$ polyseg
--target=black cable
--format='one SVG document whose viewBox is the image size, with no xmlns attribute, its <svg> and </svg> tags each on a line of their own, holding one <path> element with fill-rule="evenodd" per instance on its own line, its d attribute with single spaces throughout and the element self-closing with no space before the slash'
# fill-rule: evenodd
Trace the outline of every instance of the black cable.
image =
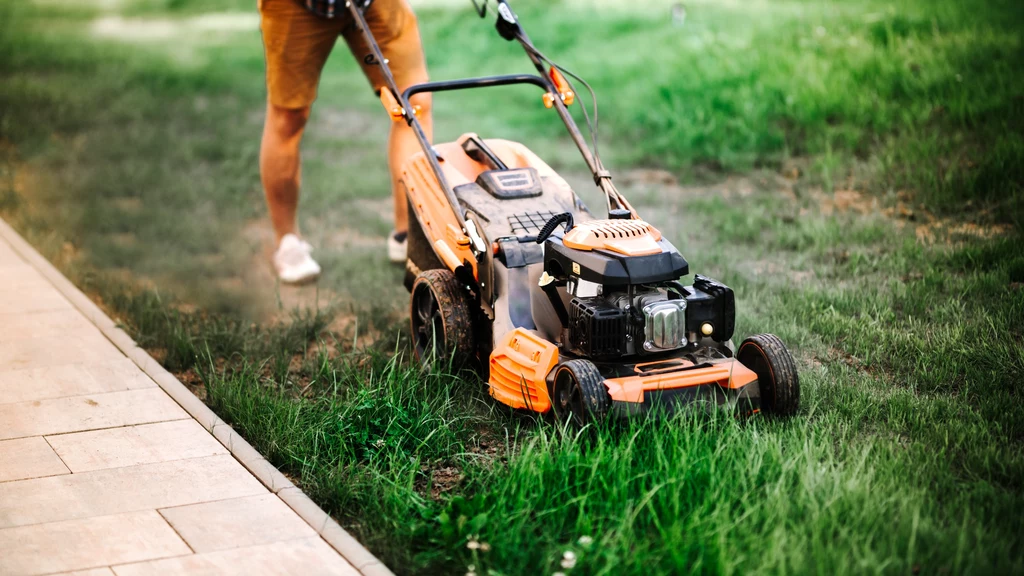
<svg viewBox="0 0 1024 576">
<path fill-rule="evenodd" d="M 520 33 L 518 38 L 525 49 L 537 58 L 551 67 L 575 79 L 584 85 L 590 94 L 594 111 L 594 122 L 591 121 L 585 105 L 580 105 L 588 130 L 593 151 L 595 165 L 598 173 L 608 173 L 600 157 L 599 142 L 599 120 L 596 93 L 590 85 L 578 75 L 556 63 L 541 52 Z M 608 211 L 612 209 L 611 204 L 613 200 L 619 207 L 632 211 L 631 207 L 618 192 L 614 185 L 609 182 L 610 190 L 605 190 Z M 571 90 L 577 91 L 570 81 L 566 80 Z"/>
<path fill-rule="evenodd" d="M 591 138 L 591 143 L 594 148 L 594 155 L 596 163 L 600 169 L 605 169 L 600 159 L 599 144 L 599 120 L 596 93 L 590 85 L 578 75 L 558 64 L 542 53 L 525 38 L 520 34 L 519 38 L 523 46 L 530 52 L 538 58 L 557 70 L 583 84 L 591 96 L 594 113 L 593 124 L 585 106 L 581 103 L 581 107 Z M 575 87 L 567 80 L 571 89 L 575 92 Z"/>
<path fill-rule="evenodd" d="M 539 244 L 543 243 L 555 230 L 561 224 L 565 223 L 564 232 L 567 233 L 573 228 L 574 224 L 572 213 L 566 212 L 554 216 L 548 220 L 538 232 L 535 242 Z"/>
<path fill-rule="evenodd" d="M 598 174 L 608 174 L 600 156 L 599 141 L 599 118 L 598 105 L 595 91 L 583 78 L 555 62 L 542 53 L 529 40 L 521 29 L 516 34 L 516 38 L 529 53 L 552 68 L 584 85 L 591 97 L 593 110 L 593 120 L 592 122 L 586 106 L 581 102 L 580 106 L 590 137 L 596 171 L 594 177 L 601 178 Z M 607 182 L 608 187 L 605 194 L 609 211 L 613 200 L 619 207 L 633 211 L 611 182 Z M 570 80 L 566 79 L 567 84 L 572 91 L 578 93 Z M 490 0 L 484 0 L 484 6 L 488 4 Z"/>
</svg>

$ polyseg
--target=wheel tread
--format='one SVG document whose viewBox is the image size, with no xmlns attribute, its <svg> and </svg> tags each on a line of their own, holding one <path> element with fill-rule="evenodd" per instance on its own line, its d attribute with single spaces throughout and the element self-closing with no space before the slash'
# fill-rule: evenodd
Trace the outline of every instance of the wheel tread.
<svg viewBox="0 0 1024 576">
<path fill-rule="evenodd" d="M 592 417 L 599 419 L 604 417 L 611 408 L 611 399 L 607 388 L 604 384 L 604 378 L 592 362 L 582 359 L 574 359 L 562 363 L 558 369 L 568 369 L 574 375 L 580 386 L 581 391 L 584 397 L 584 404 L 590 410 Z"/>
<path fill-rule="evenodd" d="M 737 351 L 736 356 L 742 363 L 745 353 L 745 347 L 754 346 L 766 360 L 772 377 L 771 388 L 772 394 L 769 405 L 768 400 L 764 395 L 766 386 L 761 385 L 762 399 L 762 406 L 772 413 L 781 416 L 790 416 L 798 411 L 800 394 L 799 377 L 794 359 L 780 338 L 773 334 L 759 334 L 746 338 Z"/>
<path fill-rule="evenodd" d="M 446 269 L 434 269 L 421 272 L 413 284 L 413 294 L 419 284 L 426 284 L 434 295 L 442 312 L 442 318 L 445 328 L 445 348 L 457 363 L 467 360 L 472 356 L 475 348 L 472 326 L 472 317 L 464 289 L 451 271 Z M 411 310 L 411 314 L 415 314 L 415 310 Z"/>
</svg>

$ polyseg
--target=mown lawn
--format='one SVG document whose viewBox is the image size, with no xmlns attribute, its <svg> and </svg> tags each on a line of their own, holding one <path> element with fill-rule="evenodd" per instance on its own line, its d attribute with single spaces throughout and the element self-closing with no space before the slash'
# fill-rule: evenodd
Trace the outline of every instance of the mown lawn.
<svg viewBox="0 0 1024 576">
<path fill-rule="evenodd" d="M 686 18 L 671 18 L 671 2 L 521 1 L 515 4 L 537 45 L 591 82 L 599 93 L 604 156 L 635 205 L 683 250 L 693 270 L 719 278 L 737 290 L 739 333 L 775 332 L 794 350 L 801 371 L 802 411 L 785 422 L 680 415 L 572 433 L 497 406 L 473 378 L 418 372 L 408 364 L 400 271 L 385 267 L 382 238 L 388 229 L 383 116 L 350 57 L 340 49 L 328 66 L 306 148 L 302 224 L 326 268 L 319 289 L 279 290 L 262 267 L 265 226 L 256 166 L 262 102 L 262 54 L 249 0 L 138 0 L 116 3 L 0 0 L 0 214 L 130 327 L 137 339 L 200 389 L 214 408 L 397 572 L 505 574 L 852 573 L 1018 573 L 1024 570 L 1024 402 L 1024 242 L 1020 230 L 1024 205 L 1024 68 L 1021 9 L 1013 1 L 685 2 Z M 571 176 L 581 168 L 534 92 L 514 90 L 436 99 L 437 122 L 443 139 L 467 130 L 521 139 Z M 432 75 L 438 78 L 526 69 L 520 56 L 461 2 L 418 2 Z M 324 302 L 324 307 L 291 311 L 295 302 Z"/>
</svg>

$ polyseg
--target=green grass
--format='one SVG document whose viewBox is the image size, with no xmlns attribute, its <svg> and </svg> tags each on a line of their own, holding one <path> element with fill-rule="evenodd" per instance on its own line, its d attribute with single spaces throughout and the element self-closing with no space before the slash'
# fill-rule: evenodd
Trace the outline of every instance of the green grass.
<svg viewBox="0 0 1024 576">
<path fill-rule="evenodd" d="M 966 201 L 1001 213 L 998 218 L 1021 224 L 1024 108 L 1020 53 L 1024 13 L 1015 2 L 743 2 L 687 2 L 687 16 L 682 26 L 672 24 L 667 0 L 634 6 L 601 2 L 596 12 L 585 11 L 583 2 L 521 3 L 521 17 L 546 53 L 584 76 L 602 96 L 606 146 L 620 161 L 682 169 L 696 165 L 718 171 L 782 166 L 791 157 L 815 156 L 814 176 L 829 188 L 846 186 L 846 165 L 855 160 L 870 164 L 877 175 L 872 182 L 856 183 L 877 194 L 907 188 L 932 209 L 959 213 Z M 514 46 L 480 58 L 476 51 L 450 50 L 433 69 L 436 75 L 448 77 L 524 66 Z M 427 32 L 427 47 L 437 47 L 493 44 L 490 27 L 466 25 L 464 13 L 451 13 L 440 28 Z M 532 136 L 543 111 L 532 111 L 522 136 Z M 486 108 L 477 106 L 474 117 L 488 114 Z M 523 95 L 524 110 L 531 101 Z"/>
<path fill-rule="evenodd" d="M 1020 235 L 1024 106 L 1020 10 L 1013 2 L 688 2 L 684 26 L 671 25 L 668 1 L 631 6 L 608 2 L 522 0 L 515 5 L 539 47 L 592 82 L 601 99 L 602 149 L 634 204 L 682 250 L 694 270 L 721 279 L 737 290 L 739 334 L 775 332 L 795 351 L 803 385 L 802 411 L 788 422 L 682 414 L 669 419 L 625 422 L 576 434 L 496 405 L 474 379 L 412 369 L 403 337 L 406 299 L 399 271 L 385 266 L 381 239 L 388 229 L 383 117 L 350 56 L 340 49 L 329 63 L 305 149 L 302 226 L 316 246 L 327 275 L 299 299 L 327 304 L 292 312 L 295 292 L 277 288 L 260 267 L 265 225 L 256 161 L 263 97 L 262 54 L 256 30 L 203 34 L 181 25 L 209 10 L 253 11 L 243 0 L 149 0 L 123 3 L 120 15 L 162 25 L 141 40 L 95 34 L 95 19 L 114 15 L 90 3 L 34 4 L 0 0 L 0 214 L 131 329 L 172 371 L 200 378 L 207 402 L 393 568 L 401 573 L 568 574 L 788 573 L 1018 573 L 1024 570 L 1024 405 L 1020 400 L 1024 375 L 1024 241 Z M 580 166 L 535 92 L 512 89 L 436 98 L 437 121 L 442 139 L 469 130 L 523 140 L 577 180 Z M 526 70 L 521 56 L 462 6 L 433 2 L 419 10 L 433 78 Z M 667 168 L 687 186 L 649 184 L 629 167 Z M 842 210 L 832 190 L 855 190 L 864 210 Z M 572 570 L 560 566 L 567 550 L 579 559 Z"/>
<path fill-rule="evenodd" d="M 741 305 L 739 333 L 773 330 L 800 352 L 804 407 L 800 417 L 784 422 L 685 415 L 662 421 L 633 421 L 576 435 L 496 407 L 475 383 L 439 375 L 424 376 L 384 358 L 355 356 L 334 362 L 313 354 L 293 385 L 245 369 L 206 372 L 210 403 L 283 468 L 300 476 L 305 486 L 389 564 L 410 572 L 454 573 L 471 564 L 506 574 L 555 572 L 566 549 L 580 557 L 574 573 L 908 572 L 1011 573 L 1020 570 L 1024 416 L 1019 400 L 1024 364 L 1019 321 L 1024 311 L 1024 261 L 1018 239 L 954 248 L 922 249 L 911 236 L 890 247 L 893 223 L 882 218 L 816 217 L 785 226 L 767 210 L 760 217 L 715 198 L 693 200 L 683 230 L 705 217 L 736 224 L 730 234 L 751 240 L 716 245 L 717 238 L 692 241 L 695 264 L 735 285 Z M 451 468 L 463 477 L 456 489 L 430 498 L 432 477 Z M 771 279 L 750 272 L 753 265 L 782 261 Z M 469 539 L 490 544 L 487 554 L 466 549 Z M 809 270 L 814 277 L 794 284 L 787 279 Z M 850 253 L 838 261 L 833 254 L 837 243 Z M 590 548 L 577 543 L 582 535 L 595 539 Z M 921 271 L 924 277 L 909 283 L 905 278 Z"/>
</svg>

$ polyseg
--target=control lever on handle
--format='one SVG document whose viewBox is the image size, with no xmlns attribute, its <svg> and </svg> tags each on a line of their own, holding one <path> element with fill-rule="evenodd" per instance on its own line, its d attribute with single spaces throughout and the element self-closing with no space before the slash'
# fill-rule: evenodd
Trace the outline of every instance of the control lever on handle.
<svg viewBox="0 0 1024 576">
<path fill-rule="evenodd" d="M 517 17 L 505 0 L 497 0 L 497 5 L 498 17 L 496 23 L 496 28 L 501 36 L 505 39 L 509 41 L 515 40 L 520 33 L 521 29 Z"/>
</svg>

